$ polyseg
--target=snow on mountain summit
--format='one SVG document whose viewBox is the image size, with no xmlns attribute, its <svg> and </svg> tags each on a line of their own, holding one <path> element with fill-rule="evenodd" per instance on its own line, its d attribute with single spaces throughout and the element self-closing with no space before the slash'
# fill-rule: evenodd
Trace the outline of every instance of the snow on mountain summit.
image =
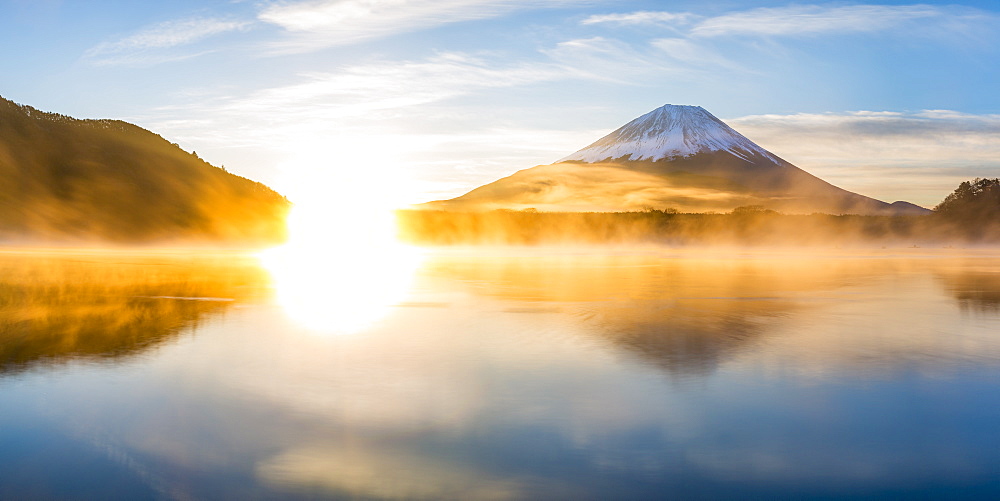
<svg viewBox="0 0 1000 501">
<path fill-rule="evenodd" d="M 667 104 L 635 119 L 590 145 L 558 161 L 579 161 L 593 163 L 609 159 L 624 159 L 634 161 L 668 159 L 715 151 L 725 151 L 746 161 L 752 156 L 760 156 L 777 164 L 781 163 L 780 159 L 740 134 L 700 106 Z"/>
</svg>

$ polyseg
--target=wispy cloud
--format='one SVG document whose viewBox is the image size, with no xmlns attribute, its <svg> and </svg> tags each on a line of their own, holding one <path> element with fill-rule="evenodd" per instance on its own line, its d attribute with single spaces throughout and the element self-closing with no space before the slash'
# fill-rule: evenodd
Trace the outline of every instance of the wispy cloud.
<svg viewBox="0 0 1000 501">
<path fill-rule="evenodd" d="M 531 64 L 504 65 L 460 53 L 445 53 L 425 60 L 409 61 L 382 61 L 344 67 L 336 71 L 301 74 L 292 83 L 258 90 L 246 95 L 234 96 L 216 95 L 190 101 L 182 106 L 159 109 L 159 116 L 189 116 L 204 117 L 200 122 L 152 119 L 162 130 L 179 129 L 222 145 L 275 147 L 280 150 L 282 145 L 309 136 L 374 133 L 392 134 L 405 129 L 402 125 L 425 115 L 429 105 L 477 92 L 555 80 L 563 77 L 561 70 L 553 65 Z"/>
<path fill-rule="evenodd" d="M 386 61 L 345 67 L 335 72 L 303 74 L 304 82 L 262 90 L 230 104 L 230 109 L 256 113 L 265 112 L 279 112 L 286 115 L 293 111 L 314 112 L 319 107 L 328 108 L 342 117 L 363 115 L 372 112 L 402 108 L 439 101 L 482 89 L 516 86 L 558 79 L 564 74 L 553 65 L 525 63 L 504 66 L 464 53 L 443 53 L 423 61 Z"/>
<path fill-rule="evenodd" d="M 913 113 L 864 111 L 837 114 L 753 115 L 725 121 L 765 148 L 814 174 L 839 186 L 879 198 L 904 199 L 928 206 L 938 203 L 961 181 L 977 176 L 994 178 L 1000 170 L 1000 115 L 975 115 L 946 110 L 929 110 Z"/>
<path fill-rule="evenodd" d="M 970 26 L 983 21 L 996 20 L 994 15 L 977 9 L 951 6 L 943 7 L 919 4 L 915 5 L 874 5 L 861 4 L 836 6 L 824 5 L 795 5 L 773 8 L 760 8 L 732 12 L 712 17 L 701 16 L 690 12 L 644 11 L 589 16 L 580 24 L 662 25 L 677 29 L 686 29 L 686 33 L 693 37 L 714 37 L 734 35 L 787 36 L 843 33 L 876 32 L 902 28 L 913 28 L 915 22 L 929 21 L 937 24 L 936 32 L 943 30 L 952 33 L 966 31 Z"/>
<path fill-rule="evenodd" d="M 659 51 L 661 55 L 693 67 L 706 67 L 714 70 L 725 69 L 739 71 L 749 71 L 744 66 L 725 57 L 716 51 L 704 45 L 698 44 L 688 39 L 682 38 L 663 38 L 651 41 L 651 45 Z"/>
<path fill-rule="evenodd" d="M 776 35 L 793 35 L 838 32 L 854 32 L 879 31 L 900 25 L 912 20 L 943 17 L 949 14 L 945 10 L 927 5 L 892 6 L 882 5 L 860 5 L 833 7 L 814 5 L 794 5 L 780 8 L 762 8 L 728 14 L 703 20 L 692 29 L 692 34 L 698 36 L 713 36 L 743 34 Z"/>
<path fill-rule="evenodd" d="M 636 11 L 638 12 L 612 14 L 594 15 L 588 17 L 581 21 L 583 25 L 606 24 L 631 25 L 679 24 L 687 24 L 701 17 L 692 13 L 684 12 L 679 13 L 660 11 Z"/>
<path fill-rule="evenodd" d="M 83 58 L 97 65 L 122 64 L 136 64 L 146 62 L 161 62 L 192 57 L 198 53 L 178 55 L 164 53 L 168 49 L 189 45 L 218 34 L 249 28 L 251 22 L 231 19 L 192 18 L 180 20 L 168 21 L 150 26 L 119 40 L 102 43 L 87 50 Z"/>
<path fill-rule="evenodd" d="M 683 80 L 699 70 L 696 66 L 684 61 L 689 55 L 679 54 L 676 58 L 671 55 L 669 50 L 638 46 L 616 39 L 601 37 L 592 37 L 565 41 L 552 48 L 541 51 L 554 63 L 559 65 L 567 75 L 583 79 L 613 83 L 618 85 L 633 86 L 646 85 L 667 74 L 676 79 Z"/>
<path fill-rule="evenodd" d="M 418 172 L 427 188 L 415 187 L 413 203 L 447 195 L 454 196 L 496 178 L 497 172 L 553 161 L 589 139 L 562 131 L 528 130 L 481 118 L 466 105 L 460 114 L 451 101 L 470 95 L 484 96 L 493 90 L 550 82 L 572 77 L 560 65 L 549 63 L 508 63 L 464 53 L 442 53 L 427 59 L 407 61 L 379 61 L 343 67 L 338 70 L 297 75 L 292 82 L 239 96 L 206 96 L 177 107 L 165 108 L 139 121 L 183 144 L 198 143 L 198 151 L 210 159 L 212 149 L 228 151 L 224 156 L 235 159 L 279 155 L 307 147 L 329 152 L 315 155 L 333 166 L 342 159 L 356 157 L 401 159 L 386 171 L 406 165 L 407 172 Z M 328 168 L 314 164 L 295 166 L 283 158 L 273 158 L 272 164 L 286 170 Z M 281 176 L 273 172 L 261 177 L 276 180 L 276 187 L 283 188 Z M 172 117 L 202 117 L 196 122 Z"/>
<path fill-rule="evenodd" d="M 494 17 L 520 9 L 554 7 L 586 2 L 583 0 L 549 0 L 544 2 L 532 3 L 516 0 L 312 0 L 289 3 L 278 3 L 267 6 L 259 14 L 259 20 L 282 27 L 290 36 L 273 44 L 275 50 L 281 52 L 301 52 L 368 39 L 381 37 L 453 23 Z"/>
</svg>

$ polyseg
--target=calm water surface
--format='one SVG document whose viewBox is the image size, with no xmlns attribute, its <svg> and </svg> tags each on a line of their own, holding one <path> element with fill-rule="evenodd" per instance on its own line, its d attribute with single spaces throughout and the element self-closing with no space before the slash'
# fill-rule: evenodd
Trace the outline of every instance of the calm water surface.
<svg viewBox="0 0 1000 501">
<path fill-rule="evenodd" d="M 997 498 L 1000 494 L 1000 251 L 900 249 L 838 254 L 815 252 L 493 250 L 433 252 L 404 263 L 299 263 L 298 268 L 236 253 L 0 252 L 0 498 L 161 499 L 485 499 L 830 498 L 856 496 L 906 498 Z"/>
</svg>

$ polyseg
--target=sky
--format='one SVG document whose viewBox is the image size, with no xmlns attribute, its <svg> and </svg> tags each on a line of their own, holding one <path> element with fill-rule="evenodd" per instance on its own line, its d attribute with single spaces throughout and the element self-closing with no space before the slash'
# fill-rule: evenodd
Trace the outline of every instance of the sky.
<svg viewBox="0 0 1000 501">
<path fill-rule="evenodd" d="M 1000 176 L 1000 6 L 995 1 L 846 3 L 795 3 L 764 1 L 440 0 L 175 0 L 167 3 L 120 0 L 0 0 L 0 95 L 15 102 L 79 118 L 114 118 L 136 123 L 235 173 L 266 183 L 296 201 L 376 188 L 384 202 L 398 205 L 450 198 L 522 169 L 556 161 L 640 115 L 666 103 L 700 105 L 773 153 L 838 186 L 886 201 L 906 200 L 932 208 L 965 179 Z"/>
</svg>

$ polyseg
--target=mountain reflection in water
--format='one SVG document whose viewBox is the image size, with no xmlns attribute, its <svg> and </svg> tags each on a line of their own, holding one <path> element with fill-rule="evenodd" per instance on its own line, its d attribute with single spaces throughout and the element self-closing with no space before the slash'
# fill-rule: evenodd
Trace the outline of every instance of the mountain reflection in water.
<svg viewBox="0 0 1000 501">
<path fill-rule="evenodd" d="M 1000 258 L 988 251 L 895 250 L 832 254 L 770 251 L 664 250 L 480 249 L 436 251 L 423 261 L 404 297 L 350 336 L 320 336 L 286 312 L 274 280 L 247 255 L 97 254 L 0 255 L 3 339 L 0 355 L 0 472 L 0 498 L 538 499 L 777 498 L 828 497 L 994 497 L 1000 493 L 1000 402 L 995 395 L 1000 375 Z"/>
<path fill-rule="evenodd" d="M 707 374 L 729 358 L 748 351 L 760 358 L 781 349 L 796 350 L 780 357 L 781 364 L 813 368 L 853 364 L 863 359 L 866 370 L 892 369 L 921 358 L 938 367 L 970 358 L 991 362 L 1000 360 L 1000 339 L 983 331 L 957 342 L 963 327 L 954 317 L 953 300 L 964 308 L 996 312 L 1000 299 L 1000 260 L 930 253 L 896 255 L 892 251 L 820 254 L 807 257 L 795 252 L 728 253 L 721 251 L 677 251 L 668 253 L 595 255 L 586 253 L 529 254 L 504 258 L 467 255 L 438 262 L 435 272 L 476 286 L 477 293 L 523 303 L 556 305 L 583 333 L 633 353 L 675 376 Z M 944 298 L 932 278 L 939 278 L 951 299 Z"/>
<path fill-rule="evenodd" d="M 186 329 L 197 330 L 201 319 L 230 307 L 232 302 L 245 300 L 266 285 L 267 276 L 252 259 L 242 255 L 197 255 L 189 253 L 165 252 L 155 253 L 35 251 L 0 253 L 0 373 L 24 370 L 38 364 L 55 363 L 71 359 L 117 359 L 168 341 Z"/>
</svg>

